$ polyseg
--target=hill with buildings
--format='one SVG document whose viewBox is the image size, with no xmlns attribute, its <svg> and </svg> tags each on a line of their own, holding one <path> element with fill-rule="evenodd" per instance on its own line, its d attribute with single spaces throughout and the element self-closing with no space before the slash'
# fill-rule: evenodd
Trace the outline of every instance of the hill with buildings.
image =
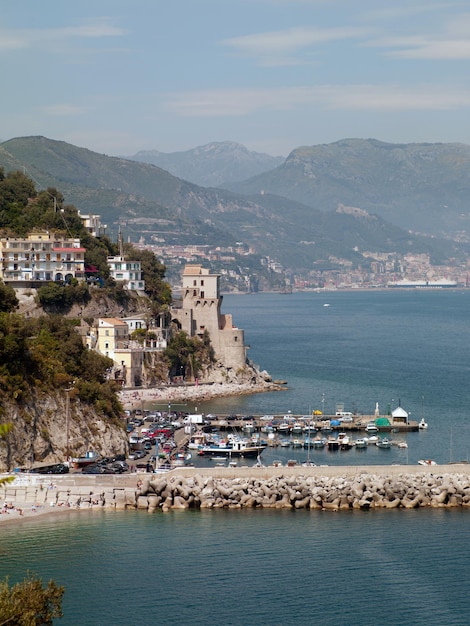
<svg viewBox="0 0 470 626">
<path fill-rule="evenodd" d="M 98 154 L 88 150 L 42 137 L 25 137 L 11 140 L 0 145 L 0 165 L 8 170 L 25 168 L 38 184 L 45 188 L 51 186 L 60 188 L 65 200 L 80 208 L 83 213 L 100 213 L 111 237 L 115 237 L 120 226 L 124 229 L 126 238 L 135 243 L 148 244 L 209 246 L 213 248 L 232 249 L 241 242 L 252 255 L 268 258 L 292 273 L 300 269 L 341 267 L 341 259 L 356 267 L 369 263 L 363 252 L 426 253 L 436 262 L 452 257 L 462 257 L 466 252 L 456 243 L 416 235 L 371 211 L 365 211 L 359 194 L 354 195 L 355 203 L 343 201 L 349 194 L 337 195 L 342 201 L 325 209 L 324 200 L 316 202 L 306 194 L 303 202 L 272 194 L 267 187 L 262 189 L 255 182 L 251 183 L 256 193 L 245 195 L 231 191 L 197 186 L 174 176 L 156 166 Z M 260 277 L 269 285 L 259 259 L 254 271 L 237 256 L 232 267 L 242 266 L 255 275 L 255 283 Z M 371 162 L 364 160 L 356 165 L 356 170 L 366 172 Z M 378 182 L 375 191 L 377 198 L 382 197 Z M 249 192 L 247 182 L 240 190 Z M 292 162 L 291 156 L 281 168 Z M 294 181 L 303 182 L 297 175 Z M 329 169 L 326 161 L 322 169 Z M 343 210 L 348 206 L 355 210 Z"/>
</svg>

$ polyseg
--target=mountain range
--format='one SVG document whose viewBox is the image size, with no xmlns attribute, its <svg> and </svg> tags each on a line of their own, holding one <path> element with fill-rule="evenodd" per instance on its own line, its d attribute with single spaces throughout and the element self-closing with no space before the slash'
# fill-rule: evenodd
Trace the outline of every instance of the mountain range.
<svg viewBox="0 0 470 626">
<path fill-rule="evenodd" d="M 155 150 L 140 151 L 133 156 L 123 157 L 130 160 L 152 164 L 165 170 L 177 177 L 200 186 L 209 187 L 221 186 L 246 179 L 271 170 L 282 164 L 286 160 L 283 156 L 274 157 L 266 154 L 250 151 L 244 146 L 238 143 L 227 141 L 223 142 L 213 142 L 190 150 L 171 153 L 166 153 Z"/>
<path fill-rule="evenodd" d="M 325 146 L 295 149 L 279 166 L 240 182 L 225 182 L 223 187 L 204 187 L 184 180 L 155 165 L 101 154 L 60 141 L 36 136 L 11 139 L 0 144 L 0 165 L 6 170 L 23 170 L 42 188 L 55 187 L 83 213 L 98 213 L 108 225 L 110 235 L 116 235 L 119 224 L 130 241 L 163 241 L 168 244 L 191 244 L 231 245 L 238 241 L 248 244 L 259 254 L 269 256 L 291 269 L 332 266 L 336 259 L 347 259 L 356 265 L 364 262 L 363 251 L 428 252 L 436 262 L 466 254 L 465 247 L 451 240 L 458 235 L 465 240 L 469 178 L 470 148 L 459 144 L 426 144 L 392 145 L 370 140 L 346 140 Z M 217 171 L 221 145 L 216 149 L 197 149 L 204 154 L 207 170 Z M 248 153 L 237 144 L 226 143 L 223 148 L 225 162 L 229 161 L 230 147 L 234 152 L 233 163 Z M 197 150 L 190 157 L 196 160 Z"/>
</svg>

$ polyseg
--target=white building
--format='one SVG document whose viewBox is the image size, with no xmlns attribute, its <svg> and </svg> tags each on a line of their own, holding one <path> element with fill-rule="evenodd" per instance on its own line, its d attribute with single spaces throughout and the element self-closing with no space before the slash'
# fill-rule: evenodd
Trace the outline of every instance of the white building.
<svg viewBox="0 0 470 626">
<path fill-rule="evenodd" d="M 32 286 L 36 283 L 55 281 L 69 281 L 73 278 L 83 280 L 85 276 L 84 267 L 85 248 L 81 247 L 80 240 L 65 237 L 56 233 L 52 234 L 48 232 L 33 232 L 25 238 L 5 237 L 0 239 L 0 279 L 16 287 Z"/>
<path fill-rule="evenodd" d="M 117 282 L 122 282 L 125 289 L 140 291 L 145 291 L 145 282 L 142 278 L 141 261 L 128 261 L 121 255 L 117 256 L 108 257 L 107 261 L 110 271 L 110 276 Z"/>
</svg>

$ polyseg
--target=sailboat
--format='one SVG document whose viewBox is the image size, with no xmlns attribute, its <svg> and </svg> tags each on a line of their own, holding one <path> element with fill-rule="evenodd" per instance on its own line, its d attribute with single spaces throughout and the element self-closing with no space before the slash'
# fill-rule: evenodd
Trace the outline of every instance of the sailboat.
<svg viewBox="0 0 470 626">
<path fill-rule="evenodd" d="M 422 404 L 421 419 L 419 423 L 418 422 L 418 427 L 420 430 L 424 430 L 428 428 L 428 425 L 424 417 L 424 395 L 422 398 Z"/>
<path fill-rule="evenodd" d="M 316 465 L 310 458 L 310 450 L 311 446 L 310 431 L 310 427 L 311 423 L 309 419 L 308 424 L 308 436 L 307 434 L 308 440 L 308 444 L 307 451 L 308 449 L 307 457 L 307 461 L 303 462 L 302 465 L 304 467 L 314 466 Z"/>
</svg>

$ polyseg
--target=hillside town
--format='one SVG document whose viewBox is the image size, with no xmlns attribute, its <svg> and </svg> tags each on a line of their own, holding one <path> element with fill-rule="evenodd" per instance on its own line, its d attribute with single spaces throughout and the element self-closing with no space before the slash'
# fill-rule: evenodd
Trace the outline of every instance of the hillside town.
<svg viewBox="0 0 470 626">
<path fill-rule="evenodd" d="M 369 251 L 362 253 L 364 264 L 356 268 L 350 260 L 330 257 L 321 267 L 302 272 L 290 270 L 271 257 L 258 257 L 253 249 L 241 243 L 236 246 L 183 245 L 147 244 L 139 242 L 134 247 L 149 249 L 166 265 L 168 278 L 174 288 L 179 289 L 179 278 L 185 263 L 206 264 L 216 268 L 221 277 L 222 291 L 240 293 L 266 290 L 297 291 L 316 289 L 360 289 L 417 288 L 464 288 L 469 286 L 470 260 L 463 264 L 457 261 L 448 265 L 433 265 L 429 254 L 400 254 L 396 252 L 385 253 Z M 262 270 L 267 278 L 264 284 L 256 276 Z M 258 270 L 254 268 L 254 258 L 259 264 Z"/>
</svg>

